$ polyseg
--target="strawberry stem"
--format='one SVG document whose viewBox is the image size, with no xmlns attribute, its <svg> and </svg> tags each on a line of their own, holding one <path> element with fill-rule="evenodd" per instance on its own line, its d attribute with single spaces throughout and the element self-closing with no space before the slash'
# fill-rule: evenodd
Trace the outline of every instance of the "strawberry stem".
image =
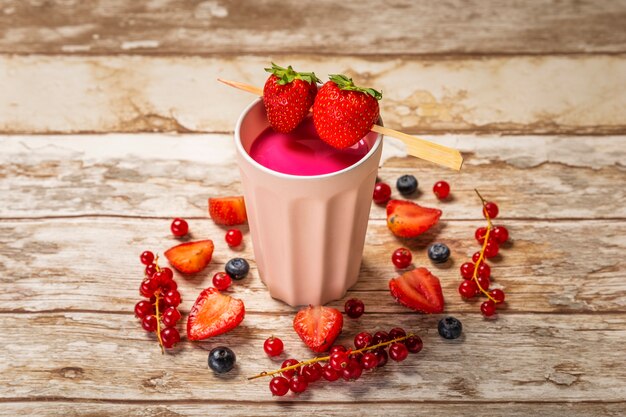
<svg viewBox="0 0 626 417">
<path fill-rule="evenodd" d="M 314 72 L 298 72 L 293 69 L 291 65 L 286 68 L 278 66 L 278 65 L 272 62 L 272 68 L 265 68 L 265 71 L 270 73 L 274 75 L 280 79 L 276 82 L 280 85 L 285 85 L 290 83 L 297 79 L 299 79 L 308 82 L 309 84 L 322 83 L 315 74 Z"/>
<path fill-rule="evenodd" d="M 297 363 L 297 364 L 289 366 L 273 371 L 268 372 L 264 371 L 254 376 L 246 378 L 249 380 L 270 376 L 287 371 L 299 368 L 303 366 L 319 362 L 326 361 L 330 360 L 330 356 L 325 356 L 321 357 L 318 357 L 303 361 Z M 350 350 L 346 353 L 350 354 L 356 354 L 371 350 L 374 350 L 380 347 L 387 346 L 392 344 L 396 342 L 403 341 L 415 335 L 410 332 L 408 335 L 401 337 L 396 338 L 387 342 L 383 342 L 356 350 Z"/>
<path fill-rule="evenodd" d="M 342 74 L 329 74 L 329 79 L 336 84 L 340 89 L 350 91 L 355 91 L 365 93 L 370 95 L 378 100 L 382 99 L 382 93 L 372 88 L 367 88 L 359 87 L 355 85 L 352 79 Z"/>
</svg>

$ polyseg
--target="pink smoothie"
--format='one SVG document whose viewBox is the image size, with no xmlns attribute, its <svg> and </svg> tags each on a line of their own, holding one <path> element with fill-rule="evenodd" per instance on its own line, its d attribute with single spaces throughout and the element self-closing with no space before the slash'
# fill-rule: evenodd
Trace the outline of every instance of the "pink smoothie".
<svg viewBox="0 0 626 417">
<path fill-rule="evenodd" d="M 321 140 L 315 130 L 312 117 L 307 117 L 295 130 L 287 134 L 276 132 L 270 127 L 261 132 L 252 144 L 249 154 L 255 161 L 272 170 L 282 173 L 301 176 L 309 176 L 326 174 L 339 171 L 353 165 L 360 160 L 369 152 L 370 148 L 365 141 L 361 140 L 350 148 L 339 150 L 332 147 Z"/>
</svg>

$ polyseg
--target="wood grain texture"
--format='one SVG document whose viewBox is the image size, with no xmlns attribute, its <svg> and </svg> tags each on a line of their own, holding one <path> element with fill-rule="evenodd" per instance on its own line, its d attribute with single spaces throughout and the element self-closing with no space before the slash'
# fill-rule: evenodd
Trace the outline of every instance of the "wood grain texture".
<svg viewBox="0 0 626 417">
<path fill-rule="evenodd" d="M 139 297 L 138 290 L 144 270 L 138 260 L 139 254 L 146 249 L 161 253 L 180 242 L 169 235 L 170 220 L 88 218 L 36 221 L 0 221 L 0 307 L 0 312 L 96 311 L 130 314 Z M 626 294 L 623 290 L 626 264 L 619 254 L 626 252 L 626 224 L 622 221 L 560 221 L 542 222 L 502 221 L 510 229 L 512 244 L 502 248 L 502 254 L 492 262 L 492 278 L 495 285 L 505 289 L 508 295 L 506 314 L 543 312 L 568 313 L 626 312 Z M 411 314 L 389 295 L 388 280 L 398 275 L 390 260 L 390 254 L 402 244 L 413 250 L 415 266 L 426 266 L 441 279 L 446 299 L 446 311 L 472 313 L 479 309 L 478 299 L 470 302 L 462 301 L 456 290 L 461 281 L 458 269 L 479 248 L 473 237 L 474 230 L 485 223 L 480 219 L 468 221 L 444 221 L 434 230 L 413 241 L 400 241 L 391 234 L 382 220 L 370 221 L 359 281 L 346 296 L 329 304 L 341 309 L 346 299 L 356 297 L 363 299 L 369 313 Z M 213 239 L 216 247 L 212 263 L 206 270 L 191 276 L 179 276 L 178 283 L 183 298 L 182 309 L 188 312 L 200 291 L 211 284 L 211 279 L 231 257 L 242 256 L 251 262 L 250 278 L 236 284 L 234 293 L 243 299 L 248 311 L 290 315 L 297 310 L 271 298 L 258 276 L 249 236 L 245 227 L 245 247 L 239 251 L 229 250 L 223 239 L 225 229 L 215 226 L 211 220 L 195 220 L 190 223 L 194 239 Z M 441 266 L 431 265 L 425 248 L 434 241 L 446 242 L 452 250 L 452 259 Z"/>
<path fill-rule="evenodd" d="M 241 325 L 230 333 L 202 342 L 192 343 L 183 341 L 167 356 L 162 355 L 154 338 L 142 330 L 133 315 L 107 315 L 99 313 L 64 313 L 60 314 L 1 314 L 0 324 L 12 338 L 0 347 L 3 358 L 0 398 L 7 400 L 30 398 L 34 400 L 75 398 L 79 399 L 140 400 L 145 401 L 198 399 L 209 402 L 275 402 L 267 388 L 268 380 L 246 381 L 245 377 L 277 368 L 284 357 L 308 358 L 312 355 L 290 328 L 292 319 L 290 315 L 247 314 Z M 479 313 L 459 315 L 465 328 L 463 337 L 452 342 L 441 338 L 435 330 L 439 316 L 403 315 L 370 315 L 358 321 L 348 319 L 339 340 L 348 344 L 357 332 L 365 328 L 376 330 L 400 326 L 419 333 L 424 341 L 424 349 L 401 364 L 392 363 L 355 383 L 319 384 L 298 397 L 297 401 L 331 402 L 368 401 L 401 399 L 406 403 L 454 400 L 503 402 L 572 401 L 623 401 L 626 390 L 626 368 L 621 367 L 623 352 L 614 347 L 626 341 L 626 315 L 569 315 L 565 321 L 561 315 L 532 315 L 504 314 L 494 322 L 485 321 Z M 207 369 L 207 351 L 222 344 L 230 345 L 238 356 L 237 367 L 227 375 L 217 376 Z M 271 360 L 262 353 L 262 342 L 272 334 L 280 336 L 286 344 L 287 352 L 283 358 Z"/>
<path fill-rule="evenodd" d="M 329 73 L 346 73 L 361 84 L 382 89 L 381 114 L 386 126 L 409 133 L 592 134 L 623 134 L 626 130 L 626 93 L 626 60 L 624 54 L 595 56 L 513 56 L 489 58 L 482 57 L 439 60 L 424 60 L 416 57 L 384 56 L 358 58 L 323 55 L 203 57 L 87 56 L 66 57 L 52 56 L 0 56 L 0 133 L 154 132 L 231 132 L 239 115 L 253 97 L 218 83 L 215 78 L 222 77 L 262 86 L 267 75 L 262 69 L 273 59 L 282 64 L 291 63 L 297 69 L 315 71 L 324 80 Z"/>
<path fill-rule="evenodd" d="M 318 403 L 293 401 L 289 403 L 282 402 L 270 403 L 235 403 L 228 401 L 222 404 L 208 400 L 199 400 L 187 402 L 168 402 L 160 400 L 158 404 L 148 401 L 137 404 L 132 402 L 124 403 L 98 400 L 94 401 L 55 401 L 47 400 L 43 402 L 30 401 L 22 402 L 0 403 L 0 414 L 13 417 L 22 416 L 51 416 L 74 417 L 82 416 L 97 417 L 108 415 L 135 417 L 170 417 L 212 415 L 226 415 L 236 417 L 265 417 L 272 415 L 307 416 L 316 415 L 332 417 L 349 415 L 353 416 L 386 417 L 390 415 L 444 417 L 464 415 L 478 415 L 486 417 L 526 417 L 532 415 L 539 415 L 545 417 L 562 417 L 564 412 L 571 417 L 620 417 L 626 404 L 622 402 L 612 403 L 516 403 L 516 402 L 477 404 L 465 401 L 449 401 L 432 403 L 424 402 L 409 404 L 384 402 L 380 401 L 368 402 L 329 403 L 325 401 Z"/>
<path fill-rule="evenodd" d="M 171 216 L 207 218 L 207 197 L 242 194 L 231 135 L 129 135 L 0 137 L 0 218 L 26 218 L 80 216 L 135 216 L 167 218 Z M 393 185 L 398 176 L 411 172 L 418 177 L 422 193 L 415 198 L 420 204 L 442 207 L 445 219 L 476 219 L 478 202 L 472 189 L 477 188 L 498 202 L 505 219 L 626 219 L 626 207 L 618 202 L 626 199 L 626 191 L 623 186 L 626 175 L 623 164 L 626 159 L 625 137 L 496 137 L 447 135 L 427 138 L 461 150 L 466 158 L 463 171 L 456 173 L 413 158 L 390 158 L 379 172 L 381 178 Z M 437 201 L 431 191 L 432 185 L 442 178 L 451 183 L 453 199 L 442 203 Z M 384 156 L 403 155 L 403 144 L 385 138 Z M 371 218 L 385 219 L 384 208 L 373 205 Z"/>
<path fill-rule="evenodd" d="M 518 54 L 626 52 L 626 33 L 622 28 L 626 17 L 626 5 L 619 1 L 573 1 L 542 0 L 533 2 L 461 0 L 441 2 L 394 0 L 382 3 L 371 0 L 335 2 L 330 0 L 318 0 L 314 8 L 304 2 L 269 0 L 250 2 L 240 0 L 213 0 L 207 1 L 161 0 L 113 1 L 91 0 L 2 0 L 0 4 L 0 27 L 4 28 L 0 41 L 0 52 L 6 53 L 159 54 L 180 54 L 251 53 L 270 54 L 279 52 L 298 53 L 303 52 L 360 55 L 388 53 L 403 54 Z"/>
</svg>

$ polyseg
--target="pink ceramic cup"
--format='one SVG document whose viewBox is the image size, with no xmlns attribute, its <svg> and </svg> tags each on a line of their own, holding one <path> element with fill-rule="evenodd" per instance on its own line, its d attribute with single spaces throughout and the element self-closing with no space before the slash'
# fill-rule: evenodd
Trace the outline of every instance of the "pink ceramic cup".
<svg viewBox="0 0 626 417">
<path fill-rule="evenodd" d="M 269 126 L 262 100 L 257 98 L 241 115 L 235 128 L 235 141 L 254 253 L 260 277 L 268 288 L 271 296 L 292 305 L 321 305 L 344 296 L 347 290 L 357 282 L 360 268 L 374 186 L 382 151 L 382 135 L 371 132 L 364 138 L 370 144 L 370 151 L 360 160 L 352 166 L 330 174 L 310 176 L 298 176 L 281 173 L 268 169 L 252 159 L 248 153 L 253 142 L 261 132 Z"/>
</svg>

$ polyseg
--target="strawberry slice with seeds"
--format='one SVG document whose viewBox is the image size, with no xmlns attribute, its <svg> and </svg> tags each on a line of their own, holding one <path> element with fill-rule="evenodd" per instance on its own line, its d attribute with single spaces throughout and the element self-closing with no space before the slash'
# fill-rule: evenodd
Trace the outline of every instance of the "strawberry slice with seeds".
<svg viewBox="0 0 626 417">
<path fill-rule="evenodd" d="M 413 238 L 425 232 L 437 223 L 443 211 L 438 209 L 423 207 L 410 201 L 398 200 L 390 200 L 387 205 L 386 209 L 387 215 L 387 225 L 393 234 L 399 237 L 408 238 Z"/>
<path fill-rule="evenodd" d="M 265 71 L 271 73 L 264 86 L 263 95 L 263 100 L 267 116 L 271 126 L 278 132 L 287 133 L 295 129 L 308 114 L 317 93 L 317 83 L 321 82 L 313 73 L 297 72 L 290 66 L 284 68 L 272 63 L 272 68 L 265 68 Z"/>
<path fill-rule="evenodd" d="M 194 341 L 201 340 L 228 332 L 238 326 L 245 316 L 245 309 L 243 301 L 221 293 L 216 289 L 211 287 L 202 291 L 195 302 L 189 314 L 187 324 L 187 331 L 188 339 Z"/>
<path fill-rule="evenodd" d="M 209 204 L 209 214 L 215 223 L 221 225 L 237 225 L 245 223 L 247 220 L 247 214 L 243 196 L 231 196 L 233 197 L 209 198 L 208 202 Z"/>
<path fill-rule="evenodd" d="M 435 276 L 426 268 L 420 267 L 405 273 L 399 277 L 391 279 L 389 283 L 391 294 L 400 304 L 417 311 L 433 314 L 443 312 L 444 304 L 444 300 L 439 279 Z"/>
<path fill-rule="evenodd" d="M 306 345 L 314 352 L 324 352 L 328 350 L 342 330 L 343 322 L 343 316 L 337 309 L 323 306 L 309 306 L 299 311 L 294 318 L 293 325 L 295 331 Z"/>
<path fill-rule="evenodd" d="M 173 247 L 164 252 L 165 256 L 174 268 L 183 273 L 189 274 L 196 273 L 204 269 L 211 261 L 214 248 L 213 240 L 202 240 L 199 241 L 183 243 Z"/>
<path fill-rule="evenodd" d="M 320 138 L 330 145 L 338 149 L 342 149 L 352 146 L 367 134 L 379 117 L 379 101 L 383 94 L 371 88 L 364 88 L 356 86 L 351 78 L 341 74 L 334 74 L 329 76 L 330 80 L 319 89 L 313 107 L 313 119 L 316 130 Z"/>
</svg>

